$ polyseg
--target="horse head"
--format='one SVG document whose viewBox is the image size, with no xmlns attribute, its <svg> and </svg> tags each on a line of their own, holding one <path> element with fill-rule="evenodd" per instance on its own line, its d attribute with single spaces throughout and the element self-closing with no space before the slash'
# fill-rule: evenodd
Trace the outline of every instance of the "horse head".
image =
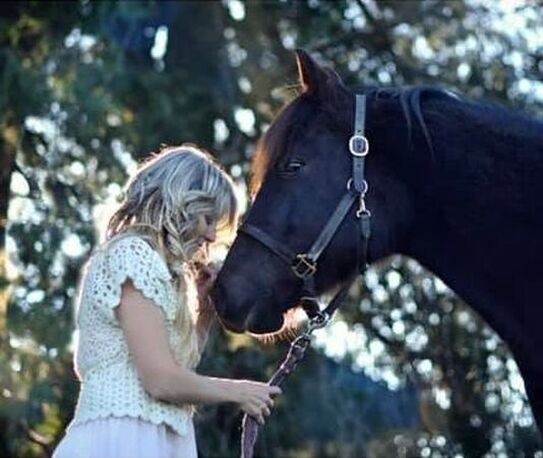
<svg viewBox="0 0 543 458">
<path fill-rule="evenodd" d="M 302 50 L 296 54 L 301 94 L 281 110 L 259 143 L 253 160 L 251 188 L 254 194 L 254 201 L 244 223 L 264 230 L 269 237 L 293 253 L 304 253 L 318 236 L 347 190 L 353 172 L 349 141 L 352 135 L 355 112 L 355 94 L 345 86 L 335 71 L 321 66 Z M 304 284 L 284 259 L 260 241 L 240 231 L 219 274 L 213 293 L 219 315 L 223 323 L 233 331 L 260 333 L 274 332 L 282 328 L 284 312 L 299 305 Z M 369 241 L 368 261 L 374 261 L 394 251 L 402 223 L 408 220 L 409 195 L 389 164 L 391 158 L 383 153 L 405 148 L 407 133 L 400 104 L 391 97 L 377 97 L 375 90 L 368 90 L 366 113 L 366 134 L 371 150 L 366 163 L 366 179 L 369 184 L 365 202 L 372 213 L 372 235 Z M 357 247 L 360 231 L 354 205 L 342 220 L 318 262 L 314 278 L 316 294 L 326 293 L 352 278 L 357 272 Z"/>
</svg>

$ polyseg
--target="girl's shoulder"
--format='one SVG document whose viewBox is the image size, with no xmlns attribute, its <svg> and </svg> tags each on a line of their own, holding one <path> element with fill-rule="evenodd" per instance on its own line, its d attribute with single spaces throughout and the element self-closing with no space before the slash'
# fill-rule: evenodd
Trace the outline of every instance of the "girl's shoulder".
<svg viewBox="0 0 543 458">
<path fill-rule="evenodd" d="M 123 233 L 115 236 L 103 242 L 95 247 L 95 253 L 109 253 L 113 251 L 134 251 L 139 252 L 141 251 L 150 253 L 152 250 L 158 253 L 152 241 L 146 237 L 135 233 Z"/>
<path fill-rule="evenodd" d="M 164 310 L 168 320 L 174 320 L 176 311 L 175 290 L 173 289 L 172 276 L 165 262 L 159 252 L 144 238 L 136 234 L 123 234 L 97 246 L 87 263 L 84 282 L 85 297 L 87 301 L 99 304 L 98 309 L 103 310 L 110 319 L 114 320 L 113 309 L 120 303 L 122 287 L 126 280 L 130 279 L 135 287 Z"/>
<path fill-rule="evenodd" d="M 119 267 L 156 270 L 158 275 L 164 278 L 170 279 L 171 277 L 166 261 L 152 241 L 146 237 L 138 234 L 128 233 L 117 236 L 104 242 L 95 248 L 92 257 L 102 259 Z"/>
</svg>

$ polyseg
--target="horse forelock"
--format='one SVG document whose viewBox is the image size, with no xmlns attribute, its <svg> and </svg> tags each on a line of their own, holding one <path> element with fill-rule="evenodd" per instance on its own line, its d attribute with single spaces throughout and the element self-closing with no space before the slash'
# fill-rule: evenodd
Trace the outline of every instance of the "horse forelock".
<svg viewBox="0 0 543 458">
<path fill-rule="evenodd" d="M 319 109 L 318 105 L 314 99 L 306 94 L 301 94 L 281 109 L 266 132 L 261 138 L 257 144 L 255 153 L 252 160 L 250 185 L 251 195 L 255 195 L 263 182 L 266 176 L 287 153 L 291 144 L 296 140 L 311 117 L 315 115 Z"/>
</svg>

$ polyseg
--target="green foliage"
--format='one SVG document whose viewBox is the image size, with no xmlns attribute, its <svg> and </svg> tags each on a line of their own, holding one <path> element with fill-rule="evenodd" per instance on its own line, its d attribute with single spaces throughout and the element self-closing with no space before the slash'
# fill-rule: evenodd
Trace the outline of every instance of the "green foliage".
<svg viewBox="0 0 543 458">
<path fill-rule="evenodd" d="M 543 59 L 536 26 L 542 22 L 540 2 L 512 5 L 511 15 L 493 2 L 470 0 L 451 2 L 382 2 L 309 0 L 266 2 L 4 2 L 0 8 L 0 120 L 2 156 L 7 156 L 9 143 L 15 137 L 16 157 L 10 201 L 9 218 L 8 252 L 10 257 L 8 332 L 0 359 L 0 456 L 48 456 L 70 420 L 78 390 L 71 366 L 72 311 L 82 264 L 98 240 L 94 227 L 97 209 L 115 198 L 132 162 L 165 143 L 194 142 L 214 150 L 241 184 L 246 179 L 247 165 L 255 143 L 277 109 L 297 91 L 293 49 L 304 46 L 322 61 L 332 64 L 350 86 L 434 84 L 451 87 L 473 96 L 482 96 L 540 115 L 542 106 L 540 75 Z M 331 359 L 324 336 L 288 385 L 258 443 L 261 456 L 454 456 L 531 456 L 542 448 L 508 349 L 467 306 L 413 261 L 397 258 L 368 272 L 365 291 L 356 290 L 337 323 L 347 323 L 357 345 Z M 216 332 L 200 370 L 207 374 L 267 379 L 285 351 L 285 345 L 263 347 L 244 337 Z M 197 416 L 199 444 L 203 456 L 235 456 L 238 452 L 240 414 L 229 406 L 203 407 Z M 386 414 L 371 408 L 372 392 L 359 371 L 399 386 L 418 386 L 418 411 L 400 426 L 391 424 Z M 164 53 L 152 51 L 159 26 L 167 26 L 168 43 Z"/>
</svg>

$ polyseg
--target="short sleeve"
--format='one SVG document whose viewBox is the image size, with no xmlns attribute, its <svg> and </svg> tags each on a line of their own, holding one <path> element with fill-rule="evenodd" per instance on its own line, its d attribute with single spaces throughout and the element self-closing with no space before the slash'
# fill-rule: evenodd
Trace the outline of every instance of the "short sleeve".
<svg viewBox="0 0 543 458">
<path fill-rule="evenodd" d="M 126 236 L 117 241 L 114 241 L 102 251 L 97 263 L 91 289 L 95 303 L 108 318 L 114 320 L 114 308 L 120 304 L 122 290 L 122 286 L 127 279 L 131 280 L 135 288 L 162 309 L 167 320 L 174 320 L 176 313 L 176 302 L 172 293 L 171 275 L 163 258 L 144 240 L 136 236 Z"/>
</svg>

